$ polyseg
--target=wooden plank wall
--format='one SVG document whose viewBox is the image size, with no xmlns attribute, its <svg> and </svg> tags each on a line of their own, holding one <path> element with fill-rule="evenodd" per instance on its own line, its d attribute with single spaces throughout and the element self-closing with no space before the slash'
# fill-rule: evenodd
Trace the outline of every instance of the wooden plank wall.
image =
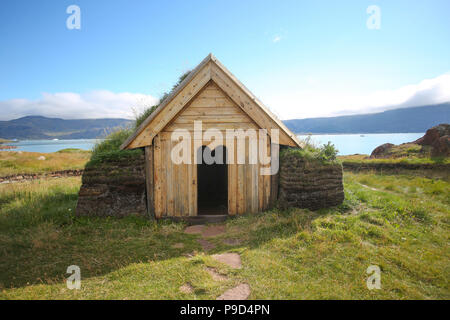
<svg viewBox="0 0 450 320">
<path fill-rule="evenodd" d="M 147 207 L 147 214 L 151 217 L 155 217 L 154 202 L 154 177 L 153 172 L 154 168 L 153 151 L 153 146 L 146 146 L 145 149 L 145 163 L 146 185 Z"/>
<path fill-rule="evenodd" d="M 185 164 L 175 165 L 171 160 L 171 151 L 173 146 L 179 142 L 171 142 L 171 134 L 177 129 L 185 129 L 190 131 L 193 139 L 194 120 L 202 120 L 203 131 L 213 128 L 221 131 L 224 138 L 226 129 L 242 129 L 246 130 L 250 128 L 257 130 L 258 126 L 219 88 L 211 81 L 187 107 L 180 112 L 165 129 L 154 137 L 154 200 L 155 214 L 157 218 L 167 216 L 192 216 L 197 214 L 197 166 L 194 162 L 194 143 L 192 143 L 191 155 L 193 164 Z M 230 215 L 259 212 L 268 209 L 271 196 L 271 175 L 260 175 L 260 164 L 249 164 L 249 147 L 247 138 L 245 152 L 245 164 L 237 164 L 237 138 L 233 142 L 233 147 L 228 146 L 227 151 L 233 150 L 233 154 L 228 153 L 228 157 L 234 157 L 234 164 L 228 164 L 228 211 Z M 270 139 L 267 139 L 267 152 L 270 157 Z M 203 143 L 208 144 L 208 140 Z"/>
</svg>

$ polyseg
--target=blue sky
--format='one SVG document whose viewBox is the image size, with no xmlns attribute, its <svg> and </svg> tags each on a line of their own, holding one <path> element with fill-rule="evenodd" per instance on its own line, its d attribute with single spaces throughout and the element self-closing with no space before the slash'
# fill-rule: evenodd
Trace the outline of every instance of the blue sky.
<svg viewBox="0 0 450 320">
<path fill-rule="evenodd" d="M 450 101 L 450 1 L 381 1 L 377 0 L 333 1 L 132 1 L 69 0 L 41 1 L 4 0 L 0 7 L 0 121 L 36 113 L 67 118 L 79 118 L 132 116 L 132 109 L 154 102 L 163 92 L 171 87 L 182 72 L 195 67 L 210 51 L 273 111 L 283 119 L 369 112 L 399 106 Z M 81 30 L 69 30 L 66 26 L 66 8 L 74 3 L 81 9 Z M 381 11 L 381 29 L 368 30 L 366 22 L 370 15 L 365 11 L 369 5 L 377 5 Z"/>
</svg>

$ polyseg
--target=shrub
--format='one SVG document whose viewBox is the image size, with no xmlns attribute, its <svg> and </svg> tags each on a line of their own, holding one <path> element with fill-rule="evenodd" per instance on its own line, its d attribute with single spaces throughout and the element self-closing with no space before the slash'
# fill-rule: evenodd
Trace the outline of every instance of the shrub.
<svg viewBox="0 0 450 320">
<path fill-rule="evenodd" d="M 154 105 L 144 110 L 141 114 L 136 117 L 135 124 L 135 129 L 136 129 L 154 112 L 158 106 L 159 105 Z"/>
<path fill-rule="evenodd" d="M 115 151 L 119 151 L 122 144 L 132 133 L 130 129 L 120 129 L 115 131 L 110 134 L 102 141 L 94 146 L 92 153 L 92 158 L 100 154 Z"/>
<path fill-rule="evenodd" d="M 332 161 L 336 160 L 336 157 L 338 153 L 338 151 L 333 144 L 332 145 L 330 141 L 328 141 L 328 143 L 323 145 L 320 149 L 319 153 L 321 157 L 325 160 L 329 160 Z"/>
<path fill-rule="evenodd" d="M 302 158 L 306 160 L 317 161 L 324 163 L 331 163 L 337 161 L 337 157 L 338 151 L 332 143 L 330 142 L 321 146 L 316 146 L 311 140 L 309 135 L 304 141 L 304 146 L 302 149 L 298 148 L 289 148 L 285 149 L 280 152 L 280 157 L 282 158 L 288 154 L 292 154 Z"/>
</svg>

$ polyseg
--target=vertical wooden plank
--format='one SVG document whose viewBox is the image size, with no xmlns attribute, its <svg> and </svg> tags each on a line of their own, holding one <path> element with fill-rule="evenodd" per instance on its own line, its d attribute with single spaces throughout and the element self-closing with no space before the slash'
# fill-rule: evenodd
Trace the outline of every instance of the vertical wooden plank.
<svg viewBox="0 0 450 320">
<path fill-rule="evenodd" d="M 269 203 L 269 207 L 273 207 L 278 198 L 279 178 L 279 169 L 276 173 L 271 176 L 270 196 Z M 275 150 L 279 150 L 279 147 L 275 149 L 271 143 L 271 152 L 275 152 Z M 278 156 L 279 158 L 279 153 Z"/>
<path fill-rule="evenodd" d="M 264 178 L 264 210 L 267 210 L 269 205 L 270 191 L 270 186 L 271 176 L 269 175 L 265 175 Z M 271 150 L 270 143 L 270 139 L 267 139 L 267 146 L 268 150 L 267 154 L 271 155 L 270 150 Z"/>
<path fill-rule="evenodd" d="M 263 211 L 264 209 L 264 177 L 265 176 L 261 175 L 261 168 L 263 167 L 260 163 L 258 166 L 258 211 Z"/>
<path fill-rule="evenodd" d="M 161 161 L 161 146 L 160 137 L 158 134 L 154 139 L 154 178 L 155 190 L 154 195 L 155 199 L 155 217 L 160 218 L 163 212 L 162 207 L 161 186 L 163 181 L 161 177 L 162 177 Z"/>
<path fill-rule="evenodd" d="M 228 155 L 231 163 L 228 166 L 228 214 L 233 215 L 237 214 L 237 176 L 236 153 L 236 139 L 233 139 L 234 148 L 228 150 L 227 148 Z"/>
<path fill-rule="evenodd" d="M 161 186 L 161 205 L 163 217 L 168 215 L 167 208 L 167 188 L 169 184 L 167 178 L 168 170 L 169 170 L 167 158 L 168 149 L 168 145 L 167 140 L 161 140 L 161 177 L 160 177 L 162 181 Z"/>
<path fill-rule="evenodd" d="M 188 175 L 187 182 L 188 196 L 187 194 L 188 208 L 188 214 L 189 216 L 193 216 L 195 215 L 194 208 L 194 202 L 193 195 L 194 189 L 193 191 L 194 186 L 193 181 L 193 162 L 192 151 L 191 154 L 191 162 L 187 166 Z M 192 150 L 192 146 L 191 144 L 191 148 Z"/>
<path fill-rule="evenodd" d="M 197 165 L 194 161 L 194 152 L 196 152 L 195 147 L 194 149 L 195 144 L 193 144 L 192 163 L 192 179 L 191 183 L 192 191 L 192 201 L 191 199 L 193 206 L 193 215 L 198 215 L 198 186 L 197 169 Z"/>
<path fill-rule="evenodd" d="M 279 172 L 277 172 L 277 173 L 271 176 L 271 180 L 270 193 L 269 207 L 272 208 L 275 204 L 278 198 L 278 190 L 279 176 Z"/>
<path fill-rule="evenodd" d="M 256 164 L 251 164 L 252 178 L 252 185 L 251 183 L 252 193 L 251 192 L 252 201 L 251 212 L 253 213 L 257 213 L 258 211 L 258 206 L 259 202 L 258 195 L 258 165 Z"/>
<path fill-rule="evenodd" d="M 250 146 L 250 139 L 246 139 L 245 144 L 245 187 L 244 185 L 245 191 L 245 204 L 246 212 L 250 213 L 251 211 L 252 213 L 252 172 L 251 165 L 249 160 Z"/>
<path fill-rule="evenodd" d="M 245 164 L 237 164 L 238 183 L 237 184 L 237 204 L 238 214 L 242 214 L 245 213 L 246 208 L 245 197 Z M 245 148 L 244 150 L 237 150 L 239 145 L 240 145 L 238 141 L 237 140 L 236 151 L 237 149 L 236 154 L 237 155 L 241 152 L 245 152 Z M 241 139 L 240 137 L 235 140 Z"/>
<path fill-rule="evenodd" d="M 181 165 L 182 171 L 182 179 L 181 183 L 182 187 L 181 190 L 182 202 L 182 206 L 181 215 L 184 216 L 189 216 L 189 197 L 188 188 L 189 190 L 188 179 L 189 175 L 188 174 L 188 165 L 184 163 Z"/>
<path fill-rule="evenodd" d="M 154 176 L 153 172 L 154 172 L 153 150 L 153 146 L 146 146 L 145 149 L 145 163 L 146 185 L 146 190 L 147 210 L 148 217 L 155 218 L 154 194 Z"/>
<path fill-rule="evenodd" d="M 172 201 L 173 205 L 172 210 L 172 215 L 175 216 L 179 216 L 179 183 L 180 185 L 179 176 L 179 165 L 173 164 L 172 162 L 172 184 L 171 188 L 173 189 L 172 192 Z"/>
</svg>

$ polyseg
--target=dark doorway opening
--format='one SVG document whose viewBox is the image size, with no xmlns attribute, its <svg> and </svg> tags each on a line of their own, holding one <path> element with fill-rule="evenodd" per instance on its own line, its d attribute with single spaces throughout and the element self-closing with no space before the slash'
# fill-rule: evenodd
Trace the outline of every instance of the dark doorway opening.
<svg viewBox="0 0 450 320">
<path fill-rule="evenodd" d="M 224 215 L 228 214 L 228 183 L 226 157 L 226 147 L 220 145 L 211 151 L 207 146 L 203 146 L 197 150 L 197 159 L 202 160 L 197 165 L 198 195 L 198 215 Z M 212 163 L 211 158 L 216 160 Z M 211 157 L 205 157 L 209 154 Z"/>
</svg>

